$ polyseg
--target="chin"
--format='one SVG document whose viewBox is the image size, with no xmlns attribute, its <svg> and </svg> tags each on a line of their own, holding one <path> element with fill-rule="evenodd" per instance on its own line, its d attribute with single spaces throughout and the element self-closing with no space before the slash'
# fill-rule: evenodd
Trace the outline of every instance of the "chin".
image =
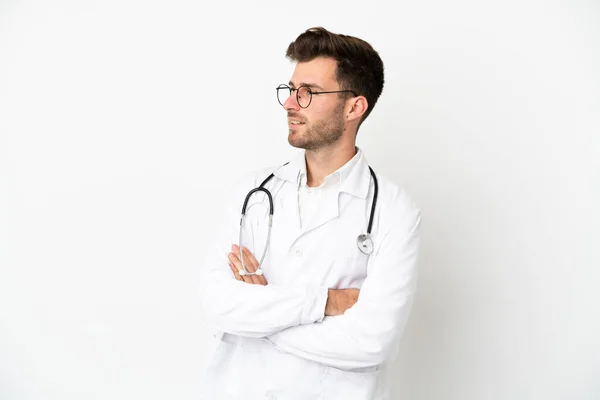
<svg viewBox="0 0 600 400">
<path fill-rule="evenodd" d="M 301 140 L 296 140 L 298 139 L 293 137 L 293 132 L 290 131 L 290 135 L 288 137 L 288 143 L 292 146 L 296 148 L 306 149 L 306 143 L 305 143 Z"/>
</svg>

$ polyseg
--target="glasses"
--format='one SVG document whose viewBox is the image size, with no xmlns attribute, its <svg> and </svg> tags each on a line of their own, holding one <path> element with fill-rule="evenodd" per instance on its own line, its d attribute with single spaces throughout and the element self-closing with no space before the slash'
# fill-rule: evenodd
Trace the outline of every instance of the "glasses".
<svg viewBox="0 0 600 400">
<path fill-rule="evenodd" d="M 285 102 L 291 96 L 294 91 L 296 92 L 296 98 L 298 105 L 302 108 L 307 108 L 310 104 L 312 100 L 313 95 L 336 93 L 351 92 L 354 96 L 358 96 L 354 91 L 350 90 L 324 91 L 317 92 L 311 89 L 307 86 L 301 86 L 297 88 L 293 88 L 284 84 L 282 84 L 277 87 L 277 96 L 279 103 L 283 106 Z"/>
</svg>

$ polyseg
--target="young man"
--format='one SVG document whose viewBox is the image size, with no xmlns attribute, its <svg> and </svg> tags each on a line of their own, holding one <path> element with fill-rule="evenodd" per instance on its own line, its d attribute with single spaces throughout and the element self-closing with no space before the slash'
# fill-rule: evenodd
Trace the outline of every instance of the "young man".
<svg viewBox="0 0 600 400">
<path fill-rule="evenodd" d="M 287 57 L 297 63 L 289 84 L 277 87 L 279 101 L 287 113 L 290 145 L 305 150 L 287 164 L 253 173 L 234 191 L 234 202 L 223 224 L 224 228 L 205 261 L 201 289 L 204 312 L 215 333 L 216 347 L 203 376 L 203 399 L 325 399 L 389 399 L 388 365 L 395 358 L 398 342 L 408 317 L 416 286 L 420 213 L 406 193 L 388 179 L 370 170 L 362 150 L 355 146 L 357 131 L 374 106 L 383 89 L 384 69 L 379 55 L 367 42 L 354 37 L 332 33 L 322 28 L 312 28 L 301 34 L 287 49 Z M 246 196 L 262 182 L 269 195 L 262 189 Z M 268 226 L 272 210 L 272 231 Z M 240 222 L 242 207 L 246 215 Z"/>
</svg>

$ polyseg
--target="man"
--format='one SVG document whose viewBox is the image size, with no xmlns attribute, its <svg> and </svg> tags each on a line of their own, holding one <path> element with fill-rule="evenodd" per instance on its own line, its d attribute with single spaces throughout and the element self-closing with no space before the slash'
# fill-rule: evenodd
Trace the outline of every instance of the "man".
<svg viewBox="0 0 600 400">
<path fill-rule="evenodd" d="M 415 293 L 419 239 L 420 213 L 408 196 L 392 182 L 379 174 L 372 175 L 362 150 L 354 146 L 358 129 L 373 108 L 382 91 L 384 82 L 383 64 L 377 52 L 365 41 L 351 36 L 334 34 L 322 28 L 312 28 L 301 34 L 287 49 L 287 57 L 297 63 L 289 84 L 277 87 L 279 101 L 287 113 L 290 145 L 305 150 L 287 164 L 252 173 L 234 192 L 234 203 L 227 213 L 222 232 L 205 260 L 201 286 L 203 309 L 218 341 L 203 376 L 202 399 L 361 399 L 389 399 L 388 364 L 393 360 Z M 273 205 L 272 231 L 269 236 L 269 199 L 266 193 L 258 191 L 246 200 L 247 194 L 272 174 L 264 186 L 271 194 Z M 357 237 L 368 232 L 372 217 L 371 238 Z M 239 216 L 245 202 L 245 216 L 241 225 Z"/>
</svg>

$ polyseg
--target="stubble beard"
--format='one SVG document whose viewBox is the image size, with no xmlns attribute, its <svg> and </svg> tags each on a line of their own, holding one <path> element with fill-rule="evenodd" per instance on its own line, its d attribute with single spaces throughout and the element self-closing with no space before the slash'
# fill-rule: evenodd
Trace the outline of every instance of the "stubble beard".
<svg viewBox="0 0 600 400">
<path fill-rule="evenodd" d="M 304 132 L 296 138 L 297 133 L 294 134 L 292 130 L 289 131 L 288 141 L 293 147 L 300 148 L 307 150 L 314 150 L 326 147 L 338 141 L 341 137 L 344 130 L 344 123 L 343 114 L 344 104 L 342 103 L 334 110 L 332 119 L 316 121 L 314 124 L 308 124 L 302 125 L 304 128 Z"/>
</svg>

